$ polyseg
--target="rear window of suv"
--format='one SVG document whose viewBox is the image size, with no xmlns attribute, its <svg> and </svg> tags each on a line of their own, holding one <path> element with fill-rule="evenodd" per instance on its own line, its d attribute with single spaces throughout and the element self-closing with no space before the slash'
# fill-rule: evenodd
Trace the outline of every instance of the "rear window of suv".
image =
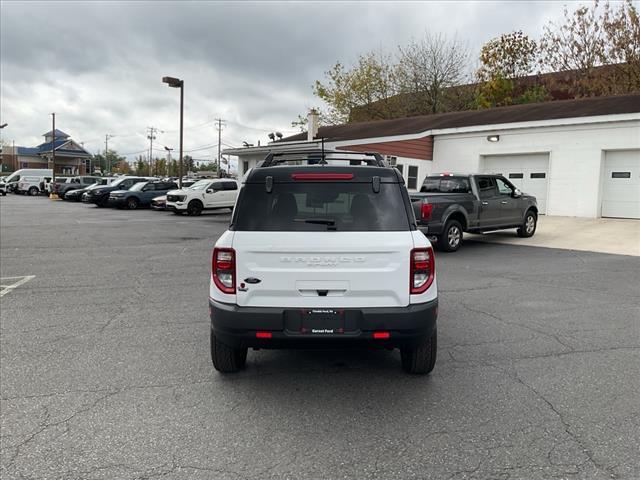
<svg viewBox="0 0 640 480">
<path fill-rule="evenodd" d="M 403 199 L 400 185 L 396 183 L 381 183 L 379 193 L 374 192 L 371 183 L 353 183 L 347 182 L 325 183 L 302 183 L 275 183 L 271 194 L 267 192 L 264 184 L 247 184 L 243 187 L 236 209 L 233 229 L 240 231 L 324 231 L 328 230 L 345 231 L 409 231 L 410 226 Z"/>
<path fill-rule="evenodd" d="M 464 177 L 427 177 L 424 181 L 423 185 L 420 191 L 426 193 L 466 193 L 471 190 L 468 178 Z"/>
</svg>

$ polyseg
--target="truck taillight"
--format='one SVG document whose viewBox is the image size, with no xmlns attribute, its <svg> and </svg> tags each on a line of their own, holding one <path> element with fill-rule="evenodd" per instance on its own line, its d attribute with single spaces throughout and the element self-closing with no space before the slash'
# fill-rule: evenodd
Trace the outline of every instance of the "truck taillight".
<svg viewBox="0 0 640 480">
<path fill-rule="evenodd" d="M 410 257 L 410 294 L 420 294 L 425 292 L 433 282 L 435 275 L 435 259 L 433 249 L 429 247 L 427 248 L 412 249 Z"/>
<path fill-rule="evenodd" d="M 422 203 L 421 208 L 421 216 L 422 220 L 431 220 L 432 213 L 433 209 L 433 204 L 427 203 Z"/>
<path fill-rule="evenodd" d="M 229 294 L 235 294 L 236 278 L 235 250 L 231 248 L 214 248 L 212 259 L 212 276 L 215 284 L 221 292 Z"/>
</svg>

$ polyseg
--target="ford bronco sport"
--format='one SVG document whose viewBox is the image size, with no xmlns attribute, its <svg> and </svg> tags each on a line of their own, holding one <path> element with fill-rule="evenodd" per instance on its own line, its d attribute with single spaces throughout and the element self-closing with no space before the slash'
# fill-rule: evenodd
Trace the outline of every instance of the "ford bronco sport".
<svg viewBox="0 0 640 480">
<path fill-rule="evenodd" d="M 229 228 L 218 240 L 213 250 L 209 300 L 211 325 L 211 354 L 214 367 L 221 372 L 236 372 L 244 367 L 248 348 L 312 348 L 369 346 L 400 349 L 403 370 L 410 373 L 427 374 L 434 368 L 437 345 L 437 292 L 434 255 L 430 242 L 419 230 L 402 177 L 396 169 L 388 167 L 380 155 L 358 153 L 359 159 L 354 161 L 354 152 L 307 152 L 272 153 L 245 177 Z"/>
</svg>

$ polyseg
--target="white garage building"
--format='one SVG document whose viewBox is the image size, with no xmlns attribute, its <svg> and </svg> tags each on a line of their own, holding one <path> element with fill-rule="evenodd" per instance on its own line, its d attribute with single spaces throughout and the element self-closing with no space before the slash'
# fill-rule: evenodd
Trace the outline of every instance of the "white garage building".
<svg viewBox="0 0 640 480">
<path fill-rule="evenodd" d="M 522 190 L 537 197 L 541 213 L 566 216 L 593 217 L 640 218 L 640 94 L 625 95 L 512 106 L 485 110 L 457 112 L 314 128 L 315 116 L 310 114 L 310 131 L 259 147 L 225 150 L 226 154 L 237 156 L 240 175 L 251 168 L 270 151 L 294 148 L 314 149 L 320 147 L 320 139 L 324 139 L 325 149 L 341 149 L 357 151 L 376 151 L 386 155 L 389 161 L 401 170 L 410 190 L 419 190 L 425 175 L 436 172 L 485 173 L 501 173 Z"/>
</svg>

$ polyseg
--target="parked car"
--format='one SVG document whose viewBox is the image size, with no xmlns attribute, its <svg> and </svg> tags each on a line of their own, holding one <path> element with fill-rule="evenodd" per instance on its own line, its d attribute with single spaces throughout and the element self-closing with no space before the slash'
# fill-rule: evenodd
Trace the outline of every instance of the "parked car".
<svg viewBox="0 0 640 480">
<path fill-rule="evenodd" d="M 410 194 L 411 199 L 420 230 L 428 236 L 436 238 L 439 248 L 450 253 L 459 249 L 463 240 L 463 232 L 478 233 L 511 228 L 516 228 L 519 237 L 533 237 L 537 227 L 538 209 L 535 197 L 523 193 L 501 175 L 474 174 L 470 175 L 444 174 L 434 174 L 426 176 L 420 192 Z"/>
<path fill-rule="evenodd" d="M 17 184 L 16 192 L 22 194 L 27 194 L 33 196 L 39 195 L 41 192 L 40 185 L 44 180 L 44 176 L 21 176 Z"/>
<path fill-rule="evenodd" d="M 237 181 L 228 179 L 208 179 L 195 182 L 192 186 L 178 190 L 174 190 L 167 193 L 167 197 L 166 208 L 177 214 L 181 214 L 186 212 L 190 215 L 200 215 L 204 209 L 233 208 L 237 199 L 239 188 Z"/>
<path fill-rule="evenodd" d="M 400 348 L 403 368 L 408 373 L 427 374 L 434 368 L 437 348 L 437 291 L 434 255 L 430 242 L 418 229 L 403 179 L 395 168 L 388 167 L 380 155 L 365 154 L 370 166 L 350 165 L 354 152 L 314 153 L 315 165 L 280 165 L 286 152 L 269 154 L 262 164 L 251 171 L 242 187 L 229 228 L 218 240 L 213 250 L 210 288 L 211 354 L 214 367 L 221 372 L 235 372 L 244 367 L 248 348 L 325 347 L 337 345 L 341 347 L 370 346 L 382 348 Z M 308 159 L 305 154 L 288 154 L 298 163 Z M 323 159 L 332 154 L 331 165 L 318 164 L 318 156 Z M 334 165 L 344 160 L 346 165 Z"/>
<path fill-rule="evenodd" d="M 116 190 L 127 190 L 137 183 L 142 182 L 146 182 L 152 179 L 148 177 L 126 176 L 123 176 L 116 179 L 108 185 L 101 186 L 94 189 L 87 190 L 83 196 L 82 201 L 88 203 L 93 203 L 99 207 L 106 207 L 108 204 L 110 193 Z"/>
<path fill-rule="evenodd" d="M 151 208 L 155 210 L 166 210 L 166 205 L 167 195 L 160 195 L 162 196 L 155 197 L 151 202 Z"/>
<path fill-rule="evenodd" d="M 94 184 L 98 181 L 100 177 L 90 176 L 78 176 L 69 178 L 64 181 L 56 182 L 53 185 L 53 192 L 57 194 L 60 198 L 64 198 L 67 192 L 74 190 L 86 188 L 88 186 Z"/>
<path fill-rule="evenodd" d="M 3 181 L 5 180 L 0 180 L 0 193 L 2 196 L 6 196 L 7 192 L 7 184 Z"/>
<path fill-rule="evenodd" d="M 52 169 L 20 169 L 15 171 L 9 175 L 4 179 L 7 184 L 19 181 L 21 177 L 26 176 L 51 177 L 53 173 Z"/>
<path fill-rule="evenodd" d="M 64 200 L 71 201 L 81 201 L 84 193 L 91 189 L 94 189 L 101 186 L 108 185 L 114 180 L 110 177 L 97 178 L 99 179 L 95 183 L 80 189 L 73 190 L 69 191 L 65 194 Z"/>
<path fill-rule="evenodd" d="M 136 184 L 128 190 L 115 190 L 109 193 L 109 205 L 121 208 L 126 207 L 131 210 L 136 209 L 141 206 L 149 206 L 154 197 L 160 194 L 165 194 L 169 191 L 178 188 L 174 182 L 154 181 L 142 182 Z"/>
</svg>

